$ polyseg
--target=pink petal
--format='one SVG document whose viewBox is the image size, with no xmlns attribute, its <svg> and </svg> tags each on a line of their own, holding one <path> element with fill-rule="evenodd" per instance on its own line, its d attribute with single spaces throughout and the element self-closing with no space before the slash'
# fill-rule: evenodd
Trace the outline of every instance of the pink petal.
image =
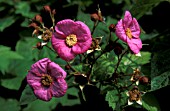
<svg viewBox="0 0 170 111">
<path fill-rule="evenodd" d="M 54 38 L 65 40 L 66 36 L 63 32 L 60 32 L 59 30 L 55 30 L 57 31 L 52 34 L 52 36 L 56 37 Z"/>
<path fill-rule="evenodd" d="M 63 77 L 64 79 L 66 76 L 66 72 L 57 64 L 53 62 L 52 62 L 48 64 L 48 70 L 51 76 L 56 79 L 59 78 Z"/>
<path fill-rule="evenodd" d="M 118 38 L 125 42 L 127 42 L 127 36 L 125 32 L 125 30 L 122 23 L 122 19 L 117 23 L 116 27 L 116 31 L 115 32 Z"/>
<path fill-rule="evenodd" d="M 52 93 L 50 88 L 48 88 L 42 87 L 42 88 L 38 90 L 34 90 L 34 93 L 36 97 L 42 100 L 46 101 L 50 101 L 52 98 Z"/>
<path fill-rule="evenodd" d="M 81 42 L 76 44 L 76 45 L 72 47 L 72 51 L 76 54 L 80 54 L 84 53 L 90 48 L 92 41 L 91 37 L 90 39 L 89 39 L 85 42 Z"/>
<path fill-rule="evenodd" d="M 26 77 L 27 81 L 28 84 L 34 89 L 39 89 L 40 86 L 41 88 L 41 81 L 40 83 L 41 79 L 41 74 L 39 74 L 33 73 L 29 71 L 29 72 Z"/>
<path fill-rule="evenodd" d="M 47 74 L 47 70 L 46 69 L 48 62 L 51 62 L 51 60 L 47 58 L 45 58 L 38 61 L 36 63 L 31 66 L 31 71 L 32 71 L 34 72 L 37 73 L 35 72 L 37 70 L 40 74 Z M 35 69 L 37 69 L 35 70 Z"/>
<path fill-rule="evenodd" d="M 56 81 L 54 81 L 51 88 L 52 94 L 52 95 L 56 97 L 60 97 L 64 95 L 65 94 L 67 89 L 67 85 L 66 81 L 62 78 L 57 78 Z"/>
<path fill-rule="evenodd" d="M 132 40 L 128 40 L 128 42 L 127 42 L 131 50 L 134 54 L 138 54 L 140 51 L 142 47 L 142 41 L 139 39 L 130 39 Z"/>
<path fill-rule="evenodd" d="M 78 30 L 79 30 L 77 25 L 76 22 L 72 21 L 74 20 L 69 19 L 65 19 L 65 20 L 60 21 L 56 24 L 55 28 L 56 32 L 61 32 L 65 35 L 67 36 L 71 34 L 73 34 Z"/>
<path fill-rule="evenodd" d="M 125 29 L 127 29 L 131 23 L 132 21 L 132 17 L 130 12 L 128 11 L 126 11 L 124 16 L 123 23 Z"/>
<path fill-rule="evenodd" d="M 133 37 L 138 38 L 139 38 L 140 34 L 140 27 L 136 19 L 134 17 L 129 27 L 131 31 Z"/>
<path fill-rule="evenodd" d="M 91 39 L 91 33 L 89 27 L 87 25 L 80 21 L 76 21 L 78 28 L 79 29 L 75 31 L 77 32 L 75 33 L 77 37 L 79 43 L 80 42 L 84 42 L 89 39 Z"/>
<path fill-rule="evenodd" d="M 60 40 L 56 38 L 55 38 L 53 35 L 51 40 L 53 48 L 57 53 L 63 60 L 69 61 L 73 59 L 75 58 L 73 57 L 77 56 L 72 52 L 71 47 L 68 47 L 65 42 L 65 40 Z"/>
</svg>

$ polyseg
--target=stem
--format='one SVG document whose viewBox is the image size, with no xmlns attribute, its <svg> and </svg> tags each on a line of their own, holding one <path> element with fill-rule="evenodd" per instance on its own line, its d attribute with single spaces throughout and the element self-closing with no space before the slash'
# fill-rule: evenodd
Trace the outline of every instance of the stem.
<svg viewBox="0 0 170 111">
<path fill-rule="evenodd" d="M 106 41 L 108 45 L 111 38 L 112 34 L 111 35 L 111 30 L 109 33 L 109 37 Z"/>
<path fill-rule="evenodd" d="M 45 45 L 45 46 L 55 53 L 56 53 L 52 48 L 47 45 Z"/>
<path fill-rule="evenodd" d="M 94 25 L 92 30 L 91 35 L 93 35 L 94 31 L 96 28 L 99 22 L 97 21 L 93 23 L 95 24 Z"/>
<path fill-rule="evenodd" d="M 72 71 L 75 72 L 79 72 L 71 66 L 69 62 L 67 62 L 67 63 Z"/>
<path fill-rule="evenodd" d="M 52 22 L 53 26 L 52 24 L 53 28 L 55 26 L 55 22 L 54 15 L 53 16 L 51 12 L 50 11 L 50 15 Z"/>
<path fill-rule="evenodd" d="M 121 61 L 123 57 L 126 53 L 128 50 L 127 50 L 123 53 L 122 54 L 120 57 L 118 55 L 118 62 L 115 69 L 114 73 L 116 73 Z"/>
</svg>

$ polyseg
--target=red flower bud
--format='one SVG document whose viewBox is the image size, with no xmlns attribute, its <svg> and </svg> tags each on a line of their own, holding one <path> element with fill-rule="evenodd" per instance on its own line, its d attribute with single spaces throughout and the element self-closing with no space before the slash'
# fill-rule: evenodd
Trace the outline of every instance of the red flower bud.
<svg viewBox="0 0 170 111">
<path fill-rule="evenodd" d="M 89 16 L 91 16 L 91 20 L 95 22 L 98 20 L 99 20 L 99 18 L 98 14 L 94 13 Z"/>
<path fill-rule="evenodd" d="M 36 48 L 40 50 L 41 49 L 44 47 L 41 45 L 41 42 L 39 42 L 36 44 Z"/>
<path fill-rule="evenodd" d="M 38 13 L 35 17 L 35 20 L 41 23 L 42 23 L 42 18 Z"/>
<path fill-rule="evenodd" d="M 43 7 L 45 11 L 50 12 L 51 12 L 51 10 L 50 6 L 46 5 Z"/>
<path fill-rule="evenodd" d="M 140 76 L 139 82 L 142 84 L 148 84 L 149 82 L 149 81 L 148 77 L 144 76 L 142 76 L 141 78 Z"/>
<path fill-rule="evenodd" d="M 114 24 L 110 24 L 109 28 L 110 32 L 115 32 L 115 25 Z"/>
<path fill-rule="evenodd" d="M 114 49 L 114 51 L 116 55 L 120 55 L 122 52 L 122 48 L 118 46 L 117 45 Z"/>
<path fill-rule="evenodd" d="M 74 81 L 80 85 L 84 85 L 88 83 L 88 80 L 86 75 L 84 74 L 76 74 L 74 75 L 75 79 Z"/>
<path fill-rule="evenodd" d="M 38 25 L 36 23 L 32 22 L 33 23 L 29 24 L 29 28 L 30 27 L 36 28 Z"/>
<path fill-rule="evenodd" d="M 54 8 L 52 11 L 53 16 L 54 15 L 56 14 L 56 10 Z"/>
<path fill-rule="evenodd" d="M 68 70 L 71 68 L 69 65 L 65 65 L 65 69 Z"/>
</svg>

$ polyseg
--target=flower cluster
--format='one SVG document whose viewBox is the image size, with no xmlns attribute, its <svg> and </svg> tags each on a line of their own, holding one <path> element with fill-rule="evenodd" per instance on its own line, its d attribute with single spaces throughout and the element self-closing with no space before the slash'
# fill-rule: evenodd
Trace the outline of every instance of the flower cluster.
<svg viewBox="0 0 170 111">
<path fill-rule="evenodd" d="M 118 61 L 115 67 L 114 72 L 111 72 L 112 76 L 107 78 L 106 81 L 103 79 L 104 83 L 114 83 L 117 88 L 123 88 L 122 84 L 118 84 L 119 78 L 123 79 L 124 73 L 119 72 L 118 69 L 120 63 L 124 55 L 130 50 L 134 55 L 140 56 L 140 51 L 142 47 L 142 42 L 140 38 L 140 27 L 136 19 L 132 17 L 129 11 L 126 11 L 123 19 L 119 20 L 116 25 L 112 24 L 109 26 L 110 34 L 110 38 L 105 38 L 106 42 L 107 40 L 105 48 L 102 49 L 100 46 L 102 42 L 102 38 L 105 36 L 97 37 L 92 37 L 94 31 L 97 26 L 97 23 L 105 23 L 101 12 L 99 7 L 98 13 L 91 15 L 91 19 L 94 23 L 94 26 L 91 32 L 88 26 L 84 22 L 78 21 L 74 21 L 70 19 L 65 19 L 57 22 L 55 26 L 54 25 L 55 19 L 54 21 L 54 16 L 55 12 L 51 11 L 51 10 L 48 6 L 44 6 L 45 10 L 50 13 L 53 22 L 53 26 L 49 29 L 45 27 L 40 16 L 36 16 L 35 19 L 37 21 L 41 24 L 42 28 L 41 28 L 33 23 L 31 24 L 35 29 L 33 33 L 38 35 L 38 39 L 40 37 L 47 46 L 47 42 L 51 42 L 51 48 L 58 56 L 60 58 L 66 62 L 65 69 L 69 72 L 67 73 L 73 74 L 75 79 L 74 83 L 79 84 L 81 91 L 83 91 L 83 88 L 87 85 L 95 85 L 92 83 L 97 81 L 92 81 L 91 79 L 94 67 L 97 60 L 104 54 L 108 52 L 114 51 L 114 54 Z M 66 73 L 59 65 L 47 58 L 43 58 L 32 65 L 30 70 L 28 71 L 27 80 L 28 84 L 32 87 L 35 95 L 40 99 L 45 101 L 49 101 L 53 97 L 59 97 L 63 96 L 66 92 L 68 86 L 65 80 L 66 76 Z M 127 87 L 127 84 L 124 85 L 127 89 L 129 98 L 128 103 L 130 105 L 134 102 L 141 104 L 141 94 L 138 88 L 134 88 L 130 90 L 128 89 L 136 82 L 137 86 L 139 81 L 140 80 L 147 84 L 148 80 L 146 77 L 141 78 L 139 69 L 135 69 L 129 82 L 133 82 Z M 71 64 L 74 63 L 74 58 L 77 63 L 73 64 L 79 64 L 84 63 L 83 66 L 87 67 L 87 70 L 80 71 L 80 72 L 74 69 Z M 116 41 L 120 39 L 128 45 L 126 48 L 121 45 L 122 44 Z M 113 41 L 111 33 L 115 33 L 118 38 L 114 41 Z M 80 61 L 77 62 L 75 58 L 78 55 L 80 55 Z M 37 48 L 42 49 L 41 43 L 37 43 Z M 37 30 L 42 32 L 42 34 L 36 33 Z M 100 52 L 95 51 L 97 50 L 101 50 Z M 100 68 L 96 69 L 100 71 Z M 108 57 L 103 57 L 106 59 Z"/>
</svg>

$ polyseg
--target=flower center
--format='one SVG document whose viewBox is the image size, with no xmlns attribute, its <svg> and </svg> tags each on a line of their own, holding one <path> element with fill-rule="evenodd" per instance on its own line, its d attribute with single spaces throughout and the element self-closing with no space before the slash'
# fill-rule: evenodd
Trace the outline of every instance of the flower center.
<svg viewBox="0 0 170 111">
<path fill-rule="evenodd" d="M 44 31 L 42 35 L 42 40 L 46 42 L 50 40 L 52 36 L 52 32 L 51 31 L 47 29 L 47 30 Z"/>
<path fill-rule="evenodd" d="M 49 87 L 52 83 L 53 81 L 51 76 L 47 74 L 42 74 L 41 80 L 41 84 L 44 86 Z"/>
<path fill-rule="evenodd" d="M 90 49 L 90 50 L 94 50 L 100 47 L 99 45 L 100 41 L 98 39 L 94 38 L 92 39 L 92 43 Z"/>
<path fill-rule="evenodd" d="M 141 94 L 140 93 L 137 89 L 133 89 L 132 91 L 129 91 L 130 99 L 129 97 L 130 101 L 137 101 L 141 98 Z"/>
<path fill-rule="evenodd" d="M 129 38 L 130 40 L 132 38 L 132 34 L 130 28 L 127 28 L 126 30 L 126 34 Z"/>
<path fill-rule="evenodd" d="M 76 35 L 72 34 L 71 34 L 67 36 L 66 39 L 66 44 L 71 47 L 72 46 L 73 46 L 77 43 L 77 39 Z"/>
</svg>

